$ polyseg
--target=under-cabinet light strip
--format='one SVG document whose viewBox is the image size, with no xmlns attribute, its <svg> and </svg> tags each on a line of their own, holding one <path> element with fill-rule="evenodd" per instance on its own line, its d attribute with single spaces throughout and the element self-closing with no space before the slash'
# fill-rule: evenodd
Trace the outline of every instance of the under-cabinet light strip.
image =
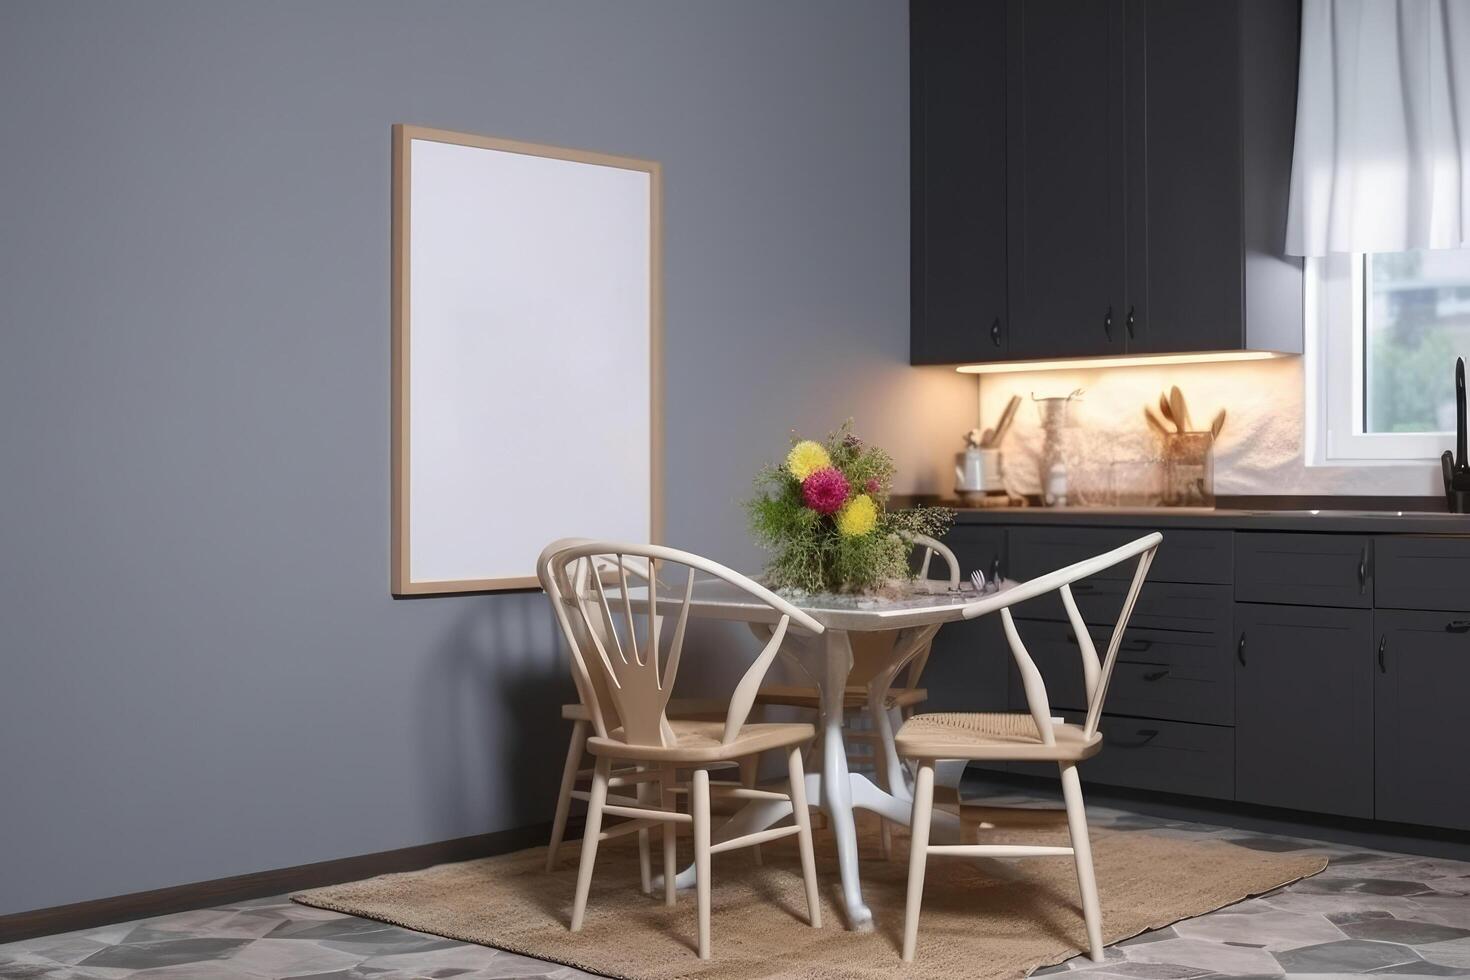
<svg viewBox="0 0 1470 980">
<path fill-rule="evenodd" d="M 1012 361 L 962 365 L 955 368 L 959 373 L 974 374 L 989 374 L 1141 366 L 1156 366 L 1260 360 L 1296 356 L 1270 351 L 1220 351 L 1181 354 L 1128 355 L 1029 361 Z"/>
</svg>

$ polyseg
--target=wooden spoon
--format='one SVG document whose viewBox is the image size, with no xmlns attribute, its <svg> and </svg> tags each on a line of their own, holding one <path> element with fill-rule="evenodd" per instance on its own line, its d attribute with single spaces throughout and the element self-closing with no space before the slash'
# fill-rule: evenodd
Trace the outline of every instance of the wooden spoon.
<svg viewBox="0 0 1470 980">
<path fill-rule="evenodd" d="M 1218 439 L 1226 418 L 1226 410 L 1222 408 L 1216 415 L 1213 420 L 1211 426 L 1212 437 Z"/>
<path fill-rule="evenodd" d="M 1174 422 L 1170 407 L 1168 398 L 1166 393 L 1160 393 L 1159 400 L 1159 412 L 1163 419 L 1170 422 Z"/>
<path fill-rule="evenodd" d="M 1019 395 L 1013 395 L 1007 404 L 995 428 L 990 445 L 996 447 L 1001 445 L 1013 421 L 1021 401 Z"/>
<path fill-rule="evenodd" d="M 1146 420 L 1150 426 L 1161 435 L 1166 436 L 1169 434 L 1169 430 L 1154 412 L 1151 407 L 1146 405 L 1143 410 Z"/>
<path fill-rule="evenodd" d="M 1175 423 L 1181 432 L 1188 431 L 1192 429 L 1184 399 L 1178 385 L 1171 387 L 1170 394 L 1170 404 L 1171 414 Z"/>
</svg>

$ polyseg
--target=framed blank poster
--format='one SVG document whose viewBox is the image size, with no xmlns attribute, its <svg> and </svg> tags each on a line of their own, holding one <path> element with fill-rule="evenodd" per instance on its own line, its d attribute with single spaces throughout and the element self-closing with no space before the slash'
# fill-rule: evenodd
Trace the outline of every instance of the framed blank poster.
<svg viewBox="0 0 1470 980">
<path fill-rule="evenodd" d="M 393 494 L 392 591 L 396 594 L 449 593 L 536 587 L 535 560 L 546 544 L 565 536 L 649 542 L 660 539 L 661 168 L 653 162 L 404 125 L 394 126 L 393 223 Z"/>
</svg>

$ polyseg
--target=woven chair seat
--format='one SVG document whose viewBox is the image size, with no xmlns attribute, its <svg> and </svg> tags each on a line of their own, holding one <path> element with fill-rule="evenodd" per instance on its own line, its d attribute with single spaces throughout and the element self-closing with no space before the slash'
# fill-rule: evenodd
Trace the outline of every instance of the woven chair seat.
<svg viewBox="0 0 1470 980">
<path fill-rule="evenodd" d="M 905 722 L 895 737 L 898 753 L 905 758 L 924 759 L 961 759 L 991 761 L 1080 761 L 1096 754 L 1103 744 L 1100 732 L 1088 740 L 1081 726 L 1053 721 L 1055 745 L 1044 745 L 1032 715 L 1021 712 L 997 712 L 977 713 L 947 712 L 917 715 Z"/>
</svg>

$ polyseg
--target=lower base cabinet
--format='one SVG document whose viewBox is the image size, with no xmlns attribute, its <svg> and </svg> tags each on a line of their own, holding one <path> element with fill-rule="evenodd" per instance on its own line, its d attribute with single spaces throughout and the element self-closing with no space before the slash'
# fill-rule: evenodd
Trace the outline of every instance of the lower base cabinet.
<svg viewBox="0 0 1470 980">
<path fill-rule="evenodd" d="M 1470 613 L 1417 612 L 1380 610 L 1374 615 L 1377 634 L 1375 657 L 1375 742 L 1376 764 L 1375 815 L 1377 819 L 1456 829 L 1470 829 L 1470 774 L 1461 751 L 1466 742 L 1464 715 L 1470 684 Z"/>
<path fill-rule="evenodd" d="M 1374 651 L 1372 610 L 1237 603 L 1235 608 L 1236 664 L 1235 794 L 1238 801 L 1322 813 L 1361 817 L 1374 816 Z"/>
</svg>

